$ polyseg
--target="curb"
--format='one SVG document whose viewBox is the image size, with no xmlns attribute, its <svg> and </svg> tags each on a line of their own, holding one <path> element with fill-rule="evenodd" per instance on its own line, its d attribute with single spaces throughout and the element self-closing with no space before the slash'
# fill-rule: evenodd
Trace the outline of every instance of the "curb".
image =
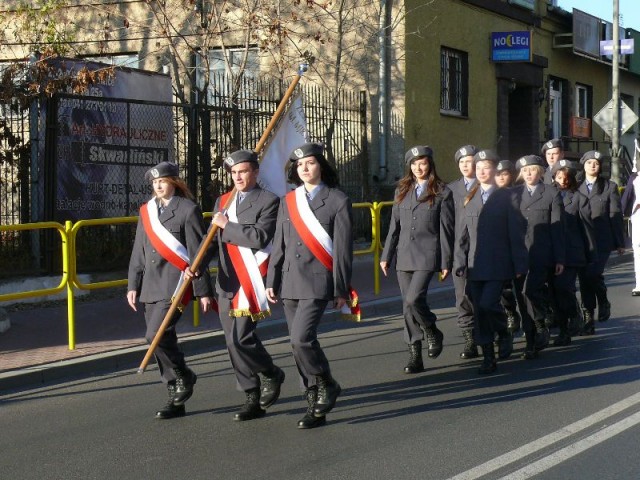
<svg viewBox="0 0 640 480">
<path fill-rule="evenodd" d="M 50 363 L 0 373 L 0 392 L 40 387 L 44 385 L 72 379 L 84 378 L 127 370 L 136 370 L 149 347 L 145 344 L 136 346 Z M 219 330 L 211 332 L 180 337 L 179 342 L 186 357 L 204 353 L 221 348 L 227 348 L 223 332 Z M 375 318 L 400 314 L 402 307 L 402 300 L 400 296 L 395 296 L 363 302 L 362 306 L 366 313 L 364 323 Z M 259 323 L 258 329 L 261 339 L 265 341 L 288 334 L 287 325 L 283 317 Z M 454 291 L 453 286 L 431 288 L 429 293 L 431 301 L 440 299 Z M 329 309 L 324 315 L 323 322 L 338 322 L 339 312 Z M 154 370 L 156 365 L 150 365 Z"/>
</svg>

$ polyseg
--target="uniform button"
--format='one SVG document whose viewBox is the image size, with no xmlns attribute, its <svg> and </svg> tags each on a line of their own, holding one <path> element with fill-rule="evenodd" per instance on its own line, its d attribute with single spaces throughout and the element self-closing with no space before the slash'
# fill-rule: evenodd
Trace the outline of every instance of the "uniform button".
<svg viewBox="0 0 640 480">
<path fill-rule="evenodd" d="M 156 253 L 156 250 L 152 250 L 152 253 Z"/>
<path fill-rule="evenodd" d="M 295 254 L 296 258 L 300 258 L 300 254 L 296 254 L 296 256 Z"/>
<path fill-rule="evenodd" d="M 151 260 L 151 263 L 155 263 L 155 260 Z"/>
<path fill-rule="evenodd" d="M 414 220 L 418 219 L 414 216 L 413 219 Z"/>
<path fill-rule="evenodd" d="M 297 245 L 300 246 L 303 244 L 301 242 L 297 242 Z"/>
<path fill-rule="evenodd" d="M 415 227 L 411 227 L 412 230 L 415 230 Z"/>
<path fill-rule="evenodd" d="M 414 240 L 414 237 L 412 236 L 409 238 L 412 240 Z"/>
</svg>

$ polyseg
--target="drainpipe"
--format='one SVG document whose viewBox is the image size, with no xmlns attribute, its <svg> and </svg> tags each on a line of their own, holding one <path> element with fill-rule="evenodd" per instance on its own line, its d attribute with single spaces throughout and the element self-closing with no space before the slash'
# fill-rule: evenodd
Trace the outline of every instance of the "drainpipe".
<svg viewBox="0 0 640 480">
<path fill-rule="evenodd" d="M 383 182 L 386 178 L 388 173 L 387 163 L 388 149 L 389 112 L 388 91 L 389 87 L 388 74 L 388 40 L 390 25 L 390 0 L 381 0 L 381 7 L 379 21 L 379 58 L 380 60 L 378 90 L 379 94 L 378 109 L 378 128 L 379 150 L 378 180 Z"/>
</svg>

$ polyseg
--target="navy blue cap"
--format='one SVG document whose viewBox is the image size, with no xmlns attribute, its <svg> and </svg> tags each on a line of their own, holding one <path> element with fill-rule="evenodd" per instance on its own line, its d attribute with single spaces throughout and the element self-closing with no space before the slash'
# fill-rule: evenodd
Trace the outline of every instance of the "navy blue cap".
<svg viewBox="0 0 640 480">
<path fill-rule="evenodd" d="M 414 160 L 418 158 L 424 157 L 428 157 L 433 159 L 433 151 L 431 147 L 427 146 L 414 146 L 406 152 L 405 157 L 405 163 L 410 164 Z"/>
<path fill-rule="evenodd" d="M 533 166 L 535 165 L 543 167 L 545 166 L 545 162 L 540 156 L 536 155 L 527 155 L 520 158 L 517 162 L 516 167 L 518 170 L 525 166 Z"/>
<path fill-rule="evenodd" d="M 291 153 L 289 159 L 291 162 L 295 162 L 302 158 L 313 156 L 324 155 L 324 145 L 319 143 L 305 143 L 295 148 Z"/>
<path fill-rule="evenodd" d="M 455 152 L 454 156 L 456 163 L 459 163 L 460 159 L 467 156 L 474 156 L 478 151 L 477 147 L 473 145 L 466 145 L 461 147 Z"/>
<path fill-rule="evenodd" d="M 153 181 L 155 179 L 165 177 L 177 177 L 179 174 L 179 168 L 177 164 L 165 161 L 160 163 L 154 167 L 148 170 L 145 174 L 145 179 L 149 181 Z"/>
<path fill-rule="evenodd" d="M 255 151 L 247 150 L 238 150 L 230 154 L 224 161 L 224 167 L 226 171 L 230 172 L 232 167 L 241 163 L 248 162 L 254 163 L 258 166 L 258 156 Z"/>
</svg>

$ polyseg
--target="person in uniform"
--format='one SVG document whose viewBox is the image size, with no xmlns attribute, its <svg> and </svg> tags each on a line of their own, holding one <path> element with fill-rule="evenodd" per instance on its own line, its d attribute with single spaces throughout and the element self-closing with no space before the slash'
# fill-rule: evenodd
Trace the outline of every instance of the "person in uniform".
<svg viewBox="0 0 640 480">
<path fill-rule="evenodd" d="M 188 267 L 190 258 L 195 257 L 205 232 L 205 228 L 200 208 L 193 202 L 193 196 L 184 182 L 178 178 L 179 170 L 175 163 L 163 162 L 146 172 L 146 178 L 152 182 L 155 196 L 141 207 L 128 273 L 127 300 L 132 310 L 137 311 L 136 301 L 143 302 L 146 325 L 146 340 L 151 343 L 171 306 L 175 294 L 184 277 L 183 273 Z M 185 415 L 185 403 L 192 395 L 197 376 L 186 364 L 183 353 L 179 347 L 176 331 L 176 324 L 181 316 L 182 308 L 178 308 L 154 352 L 162 379 L 167 386 L 169 398 L 165 406 L 156 412 L 156 418 L 166 419 Z M 212 292 L 209 274 L 205 273 L 192 283 L 192 287 L 181 301 L 186 306 L 191 293 L 199 298 L 203 311 L 210 310 Z"/>
<path fill-rule="evenodd" d="M 512 335 L 515 334 L 521 330 L 521 316 L 518 310 L 518 304 L 515 287 L 513 279 L 505 280 L 501 301 L 507 317 L 507 322 L 508 328 Z M 497 162 L 495 177 L 495 183 L 498 188 L 509 188 L 513 187 L 517 175 L 515 167 L 512 161 L 505 159 Z"/>
<path fill-rule="evenodd" d="M 599 152 L 593 150 L 587 152 L 581 157 L 580 162 L 584 168 L 584 180 L 579 187 L 579 191 L 589 199 L 592 217 L 596 234 L 597 260 L 580 271 L 579 278 L 584 320 L 584 335 L 591 335 L 595 333 L 594 314 L 596 306 L 598 307 L 598 321 L 605 322 L 611 317 L 611 305 L 607 297 L 607 290 L 603 273 L 611 251 L 616 249 L 619 254 L 624 253 L 623 219 L 620 198 L 617 184 L 601 176 L 601 165 L 604 156 Z"/>
<path fill-rule="evenodd" d="M 404 338 L 409 348 L 409 361 L 404 369 L 405 373 L 412 374 L 424 371 L 422 355 L 422 340 L 426 331 L 428 346 L 427 354 L 431 358 L 437 358 L 443 350 L 443 334 L 436 326 L 437 317 L 429 308 L 427 297 L 430 282 L 436 272 L 440 272 L 442 279 L 446 278 L 452 267 L 454 232 L 454 205 L 451 191 L 439 178 L 436 172 L 432 149 L 427 146 L 416 146 L 407 151 L 405 156 L 406 174 L 399 181 L 392 210 L 389 229 L 379 265 L 386 276 L 395 259 L 397 277 L 403 301 Z"/>
<path fill-rule="evenodd" d="M 637 169 L 634 161 L 632 173 L 628 180 L 621 201 L 623 215 L 629 218 L 631 229 L 631 239 L 633 252 L 635 279 L 635 285 L 631 292 L 631 296 L 640 296 L 640 195 L 635 194 L 640 191 L 640 178 L 637 173 Z"/>
<path fill-rule="evenodd" d="M 477 181 L 468 194 L 465 203 L 463 211 L 462 233 L 455 249 L 456 262 L 459 266 L 455 276 L 467 274 L 467 288 L 473 305 L 474 315 L 474 334 L 476 343 L 482 347 L 483 360 L 479 370 L 479 374 L 491 374 L 497 369 L 494 348 L 494 337 L 498 335 L 498 355 L 500 359 L 507 359 L 513 351 L 513 336 L 508 326 L 506 314 L 501 304 L 501 299 L 505 282 L 527 275 L 528 254 L 524 241 L 524 221 L 515 202 L 515 197 L 509 189 L 497 188 L 495 179 L 499 158 L 492 150 L 481 150 L 474 155 Z"/>
<path fill-rule="evenodd" d="M 529 252 L 529 266 L 527 276 L 516 279 L 516 286 L 526 308 L 522 310 L 526 345 L 523 358 L 532 359 L 537 357 L 537 352 L 547 347 L 549 342 L 549 331 L 545 323 L 546 306 L 548 301 L 548 287 L 553 284 L 553 277 L 563 273 L 565 258 L 565 243 L 563 227 L 563 204 L 561 195 L 555 187 L 543 183 L 544 169 L 542 158 L 536 155 L 528 155 L 518 159 L 517 166 L 520 170 L 519 177 L 524 183 L 512 188 L 526 223 L 525 243 Z"/>
<path fill-rule="evenodd" d="M 579 333 L 581 320 L 579 313 L 576 295 L 576 280 L 578 270 L 593 262 L 596 254 L 596 245 L 594 227 L 591 217 L 591 210 L 588 199 L 578 191 L 578 184 L 576 178 L 577 168 L 576 163 L 565 159 L 560 159 L 552 166 L 552 176 L 554 184 L 559 190 L 563 200 L 564 210 L 565 260 L 563 272 L 553 279 L 553 295 L 556 323 L 559 329 L 559 334 L 553 342 L 553 346 L 565 346 L 571 344 L 571 336 Z"/>
<path fill-rule="evenodd" d="M 250 420 L 264 416 L 267 408 L 277 401 L 285 375 L 284 371 L 275 365 L 256 333 L 256 322 L 270 313 L 265 291 L 263 277 L 266 272 L 271 244 L 275 232 L 279 200 L 277 196 L 258 186 L 259 167 L 257 154 L 249 150 L 237 150 L 225 159 L 224 167 L 230 174 L 235 186 L 236 193 L 226 210 L 222 210 L 229 200 L 231 193 L 221 196 L 216 202 L 212 223 L 218 226 L 217 242 L 218 248 L 218 271 L 215 286 L 220 320 L 224 331 L 227 347 L 239 389 L 247 394 L 245 404 L 234 416 L 235 421 Z M 263 376 L 262 383 L 259 374 Z"/>
<path fill-rule="evenodd" d="M 466 196 L 476 181 L 475 170 L 473 159 L 478 150 L 474 145 L 466 145 L 459 148 L 454 155 L 454 159 L 462 176 L 446 185 L 451 190 L 455 208 L 455 219 L 454 242 L 458 242 L 462 231 L 463 209 Z M 461 330 L 465 342 L 463 350 L 460 354 L 461 359 L 470 359 L 478 357 L 478 348 L 474 341 L 473 328 L 474 323 L 472 303 L 467 294 L 466 287 L 466 275 L 459 276 L 454 275 L 453 280 L 455 292 L 457 315 L 457 325 Z M 454 257 L 454 272 L 459 266 Z"/>
<path fill-rule="evenodd" d="M 562 140 L 558 138 L 554 138 L 544 143 L 542 147 L 541 152 L 547 164 L 544 176 L 544 183 L 549 185 L 553 183 L 552 172 L 552 167 L 560 160 L 564 158 L 564 149 Z"/>
<path fill-rule="evenodd" d="M 289 181 L 298 187 L 285 196 L 280 205 L 272 252 L 267 275 L 267 297 L 273 304 L 281 297 L 288 326 L 294 359 L 300 376 L 308 406 L 306 413 L 298 423 L 298 427 L 305 430 L 326 424 L 326 415 L 332 410 L 341 391 L 341 387 L 332 375 L 328 360 L 318 340 L 317 329 L 325 309 L 330 300 L 339 311 L 350 301 L 353 248 L 352 241 L 352 208 L 350 199 L 338 188 L 338 175 L 324 156 L 324 147 L 317 143 L 306 143 L 294 149 L 290 157 Z"/>
</svg>

